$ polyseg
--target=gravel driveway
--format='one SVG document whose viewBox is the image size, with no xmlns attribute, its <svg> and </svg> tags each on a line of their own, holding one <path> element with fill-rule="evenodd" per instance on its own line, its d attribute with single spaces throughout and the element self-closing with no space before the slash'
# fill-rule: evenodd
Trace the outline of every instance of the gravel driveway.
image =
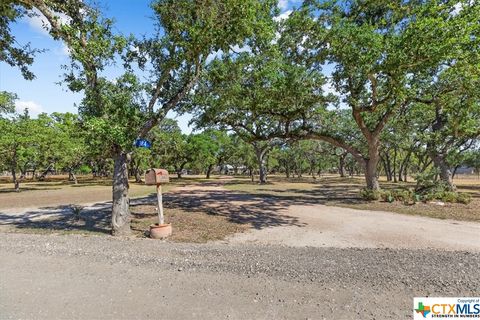
<svg viewBox="0 0 480 320">
<path fill-rule="evenodd" d="M 0 234 L 0 319 L 247 319 L 411 319 L 414 296 L 478 296 L 480 288 L 480 253 L 432 250 L 319 248 L 311 247 L 295 248 L 276 245 L 220 244 L 195 245 L 170 243 L 145 239 L 118 239 L 106 237 L 94 237 L 15 234 Z"/>
</svg>

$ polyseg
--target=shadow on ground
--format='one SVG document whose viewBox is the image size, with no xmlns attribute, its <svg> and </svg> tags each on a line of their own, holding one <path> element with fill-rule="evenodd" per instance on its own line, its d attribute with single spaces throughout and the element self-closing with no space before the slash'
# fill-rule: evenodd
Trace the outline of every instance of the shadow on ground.
<svg viewBox="0 0 480 320">
<path fill-rule="evenodd" d="M 110 232 L 110 227 L 111 213 L 110 204 L 106 203 L 98 203 L 81 210 L 77 215 L 73 210 L 71 205 L 65 205 L 49 207 L 43 207 L 38 209 L 26 211 L 21 214 L 9 213 L 0 211 L 0 227 L 13 227 L 17 229 L 29 229 L 34 232 L 37 231 L 41 233 L 42 231 L 47 232 L 57 231 L 62 232 L 69 232 L 74 231 L 82 233 L 84 232 L 105 234 Z"/>
<path fill-rule="evenodd" d="M 285 213 L 290 205 L 310 205 L 326 203 L 334 199 L 347 202 L 358 201 L 355 197 L 346 195 L 337 196 L 343 187 L 331 187 L 327 189 L 319 185 L 317 189 L 309 191 L 285 190 L 275 195 L 252 194 L 236 191 L 210 189 L 204 190 L 186 190 L 164 194 L 164 206 L 167 212 L 171 209 L 178 209 L 188 213 L 199 213 L 211 215 L 221 215 L 234 223 L 250 225 L 254 229 L 283 226 L 305 226 L 298 219 Z M 75 215 L 71 205 L 44 207 L 19 214 L 0 211 L 0 226 L 9 226 L 18 229 L 31 229 L 40 231 L 70 231 L 104 233 L 110 233 L 111 203 L 101 202 L 83 209 L 79 215 Z M 148 205 L 156 206 L 156 195 L 152 194 L 146 197 L 131 200 L 132 219 L 141 219 L 153 217 L 157 214 L 139 212 L 136 207 Z M 201 186 L 224 186 L 223 182 L 204 182 Z"/>
</svg>

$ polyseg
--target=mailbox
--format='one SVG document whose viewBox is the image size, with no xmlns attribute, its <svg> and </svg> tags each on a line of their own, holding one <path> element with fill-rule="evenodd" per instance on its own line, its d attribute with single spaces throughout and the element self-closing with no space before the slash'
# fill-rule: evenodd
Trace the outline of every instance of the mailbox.
<svg viewBox="0 0 480 320">
<path fill-rule="evenodd" d="M 148 185 L 154 185 L 168 183 L 169 181 L 169 175 L 167 170 L 163 169 L 157 169 L 154 168 L 147 170 L 145 176 L 145 184 Z"/>
</svg>

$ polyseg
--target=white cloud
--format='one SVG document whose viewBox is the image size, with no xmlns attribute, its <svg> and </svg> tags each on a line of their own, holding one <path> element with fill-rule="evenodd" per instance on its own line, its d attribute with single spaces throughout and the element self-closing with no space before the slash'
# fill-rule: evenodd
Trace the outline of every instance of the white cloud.
<svg viewBox="0 0 480 320">
<path fill-rule="evenodd" d="M 459 2 L 460 3 L 455 4 L 453 8 L 453 11 L 451 13 L 453 16 L 458 15 L 463 8 L 463 4 Z"/>
<path fill-rule="evenodd" d="M 279 0 L 278 3 L 278 7 L 281 11 L 281 12 L 285 11 L 291 7 L 295 6 L 297 4 L 301 3 L 301 0 Z"/>
<path fill-rule="evenodd" d="M 70 50 L 67 45 L 63 44 L 62 47 L 62 52 L 63 54 L 68 56 L 70 54 Z"/>
<path fill-rule="evenodd" d="M 35 31 L 44 35 L 48 35 L 48 27 L 49 25 L 45 17 L 38 12 L 39 11 L 35 11 L 36 15 L 27 18 L 26 21 L 29 26 Z"/>
<path fill-rule="evenodd" d="M 322 86 L 322 88 L 325 94 L 332 94 L 337 96 L 339 95 L 335 88 L 334 87 L 330 79 Z"/>
<path fill-rule="evenodd" d="M 17 113 L 23 113 L 25 109 L 28 109 L 30 115 L 32 116 L 36 116 L 41 113 L 45 111 L 41 105 L 33 101 L 24 101 L 20 100 L 15 102 L 15 109 Z"/>
<path fill-rule="evenodd" d="M 39 11 L 35 9 L 34 11 L 34 15 L 26 19 L 27 24 L 34 30 L 39 33 L 43 35 L 48 35 L 50 27 L 50 24 L 43 14 Z M 69 17 L 62 13 L 55 14 L 59 20 L 61 24 L 66 24 L 70 21 Z"/>
<path fill-rule="evenodd" d="M 287 9 L 288 7 L 289 1 L 287 0 L 279 0 L 278 2 L 278 6 L 281 11 L 282 9 L 282 11 Z"/>
<path fill-rule="evenodd" d="M 246 52 L 250 52 L 251 51 L 251 47 L 247 45 L 240 47 L 239 45 L 235 45 L 235 46 L 231 48 L 231 52 L 232 51 L 236 53 Z"/>
<path fill-rule="evenodd" d="M 207 64 L 214 60 L 214 59 L 219 58 L 222 56 L 223 52 L 222 50 L 218 50 L 218 51 L 213 52 L 208 55 L 206 59 L 206 62 Z"/>
<path fill-rule="evenodd" d="M 289 16 L 293 11 L 292 10 L 288 10 L 275 17 L 273 19 L 278 22 L 279 21 L 281 21 L 288 18 Z"/>
</svg>

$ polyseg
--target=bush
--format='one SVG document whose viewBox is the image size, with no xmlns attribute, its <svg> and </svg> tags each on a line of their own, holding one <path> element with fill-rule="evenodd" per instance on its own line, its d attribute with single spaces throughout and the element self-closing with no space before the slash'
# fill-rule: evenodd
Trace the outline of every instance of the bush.
<svg viewBox="0 0 480 320">
<path fill-rule="evenodd" d="M 391 203 L 395 201 L 400 201 L 407 205 L 414 204 L 421 201 L 426 202 L 436 200 L 440 200 L 444 202 L 467 204 L 471 202 L 471 196 L 466 193 L 460 193 L 442 190 L 432 189 L 422 194 L 414 191 L 413 189 L 405 189 L 383 190 L 375 191 L 367 189 L 361 189 L 360 195 L 364 200 L 371 201 L 375 201 L 381 199 L 382 201 Z"/>
<path fill-rule="evenodd" d="M 436 179 L 437 173 L 439 172 L 435 169 L 427 171 L 417 174 L 415 177 L 416 183 L 417 181 L 416 191 L 426 190 L 430 190 L 435 188 L 438 186 L 438 182 Z"/>
<path fill-rule="evenodd" d="M 391 191 L 386 190 L 386 191 L 381 192 L 381 197 L 382 201 L 391 203 L 396 200 L 395 199 Z"/>
<path fill-rule="evenodd" d="M 360 195 L 362 198 L 363 199 L 368 201 L 379 200 L 381 195 L 380 191 L 372 190 L 365 188 L 364 188 L 360 191 Z"/>
<path fill-rule="evenodd" d="M 460 203 L 465 204 L 469 204 L 472 200 L 471 195 L 466 193 L 458 193 L 457 196 L 457 201 Z"/>
<path fill-rule="evenodd" d="M 82 174 L 90 174 L 92 171 L 91 167 L 87 165 L 84 165 L 80 166 L 80 167 L 78 171 Z"/>
<path fill-rule="evenodd" d="M 428 193 L 423 196 L 425 201 L 440 200 L 444 202 L 454 203 L 458 203 L 467 204 L 471 202 L 471 195 L 466 193 L 459 193 L 451 191 L 438 191 L 434 193 Z"/>
</svg>

